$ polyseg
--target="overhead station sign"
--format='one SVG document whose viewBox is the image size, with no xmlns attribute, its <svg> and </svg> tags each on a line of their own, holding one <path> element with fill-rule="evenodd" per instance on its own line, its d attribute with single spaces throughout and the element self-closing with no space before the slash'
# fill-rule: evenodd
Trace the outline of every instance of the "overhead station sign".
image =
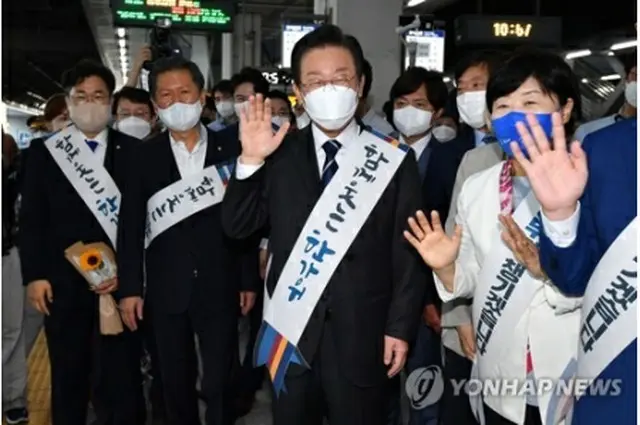
<svg viewBox="0 0 640 425">
<path fill-rule="evenodd" d="M 128 27 L 154 27 L 159 20 L 170 19 L 172 28 L 184 30 L 203 31 L 233 31 L 233 18 L 236 13 L 235 1 L 231 0 L 111 0 L 115 26 Z"/>
</svg>

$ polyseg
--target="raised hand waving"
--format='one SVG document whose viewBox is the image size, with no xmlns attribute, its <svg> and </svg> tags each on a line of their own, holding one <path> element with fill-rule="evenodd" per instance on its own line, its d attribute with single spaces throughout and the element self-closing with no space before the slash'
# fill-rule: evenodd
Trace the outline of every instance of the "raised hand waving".
<svg viewBox="0 0 640 425">
<path fill-rule="evenodd" d="M 449 266 L 454 263 L 457 257 L 460 246 L 462 229 L 457 225 L 454 234 L 451 238 L 444 231 L 438 214 L 435 210 L 431 212 L 431 225 L 422 211 L 418 211 L 415 218 L 410 216 L 408 222 L 411 232 L 405 231 L 404 236 L 422 257 L 425 263 L 435 271 Z"/>
<path fill-rule="evenodd" d="M 250 97 L 248 107 L 242 111 L 239 118 L 240 122 L 240 138 L 242 146 L 241 162 L 247 164 L 260 164 L 280 146 L 289 128 L 289 123 L 283 124 L 275 135 L 273 132 L 270 99 L 265 100 L 261 94 Z"/>
<path fill-rule="evenodd" d="M 552 117 L 553 127 L 553 149 L 543 130 L 533 114 L 526 116 L 532 132 L 522 123 L 517 124 L 518 131 L 527 149 L 529 158 L 526 158 L 515 142 L 511 143 L 515 158 L 524 169 L 532 187 L 545 215 L 552 220 L 562 220 L 568 218 L 575 210 L 577 202 L 582 195 L 584 191 L 588 177 L 587 160 L 579 142 L 573 141 L 568 152 L 563 123 L 559 113 L 554 113 Z"/>
</svg>

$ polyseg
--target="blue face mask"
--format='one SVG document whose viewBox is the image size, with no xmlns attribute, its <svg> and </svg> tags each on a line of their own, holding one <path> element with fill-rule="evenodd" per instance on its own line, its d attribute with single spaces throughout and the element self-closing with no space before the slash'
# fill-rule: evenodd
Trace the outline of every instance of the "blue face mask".
<svg viewBox="0 0 640 425">
<path fill-rule="evenodd" d="M 522 122 L 530 130 L 526 117 L 526 113 L 522 112 L 513 111 L 501 117 L 492 120 L 492 128 L 497 139 L 501 147 L 509 158 L 513 158 L 513 153 L 509 143 L 513 142 L 517 142 L 518 146 L 525 156 L 528 158 L 528 152 L 520 136 L 516 127 L 516 122 Z M 552 138 L 552 130 L 553 126 L 551 113 L 545 114 L 539 113 L 534 114 L 549 140 Z"/>
</svg>

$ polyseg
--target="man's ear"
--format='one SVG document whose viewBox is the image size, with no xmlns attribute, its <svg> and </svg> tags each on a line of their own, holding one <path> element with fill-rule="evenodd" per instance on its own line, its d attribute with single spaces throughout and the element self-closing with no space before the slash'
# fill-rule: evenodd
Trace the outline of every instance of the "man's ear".
<svg viewBox="0 0 640 425">
<path fill-rule="evenodd" d="M 300 89 L 296 83 L 294 82 L 292 86 L 294 93 L 299 103 L 304 106 L 304 97 Z"/>
<path fill-rule="evenodd" d="M 362 98 L 363 96 L 363 90 L 365 85 L 366 79 L 366 78 L 363 74 L 360 79 L 359 87 L 358 90 L 358 94 L 359 98 Z M 365 98 L 364 100 L 366 100 Z"/>
</svg>

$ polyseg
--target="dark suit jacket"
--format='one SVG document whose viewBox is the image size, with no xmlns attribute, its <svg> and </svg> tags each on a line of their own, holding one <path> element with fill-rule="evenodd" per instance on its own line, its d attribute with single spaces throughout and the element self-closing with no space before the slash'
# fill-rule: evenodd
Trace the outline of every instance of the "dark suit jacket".
<svg viewBox="0 0 640 425">
<path fill-rule="evenodd" d="M 88 290 L 88 284 L 65 258 L 64 251 L 75 242 L 81 241 L 85 243 L 104 242 L 110 245 L 109 239 L 92 213 L 70 183 L 45 146 L 43 138 L 31 142 L 23 182 L 20 221 L 19 247 L 21 252 L 23 278 L 25 285 L 35 280 L 44 279 L 49 280 L 53 288 L 56 305 L 61 303 L 93 300 L 94 294 Z M 133 151 L 140 141 L 110 128 L 105 157 L 105 167 L 122 191 Z"/>
<path fill-rule="evenodd" d="M 155 313 L 181 313 L 194 306 L 201 312 L 238 312 L 238 292 L 241 288 L 254 290 L 260 284 L 258 270 L 258 240 L 238 242 L 227 238 L 223 233 L 220 220 L 220 204 L 205 209 L 176 224 L 157 237 L 145 252 L 144 242 L 147 202 L 155 193 L 181 179 L 180 173 L 171 148 L 169 135 L 166 131 L 155 138 L 140 145 L 135 154 L 135 166 L 131 169 L 123 194 L 118 237 L 119 297 L 143 296 L 143 284 L 146 275 L 147 292 L 146 296 Z M 208 137 L 205 167 L 235 159 L 240 151 L 238 139 L 223 139 L 219 133 L 208 130 Z"/>
<path fill-rule="evenodd" d="M 567 248 L 556 247 L 542 231 L 540 239 L 540 261 L 549 277 L 560 290 L 569 295 L 583 295 L 592 273 L 602 257 L 618 236 L 637 215 L 637 119 L 629 119 L 617 123 L 589 135 L 582 144 L 588 160 L 589 178 L 581 202 L 580 217 L 575 242 Z M 633 340 L 603 371 L 596 379 L 606 382 L 615 379 L 622 379 L 621 393 L 605 396 L 589 393 L 580 399 L 574 407 L 574 424 L 599 424 L 603 423 L 628 424 L 636 423 L 636 408 L 637 387 L 636 382 L 637 360 L 637 341 Z"/>
<path fill-rule="evenodd" d="M 337 361 L 341 363 L 343 373 L 357 385 L 374 385 L 386 379 L 386 369 L 383 363 L 383 336 L 388 335 L 410 342 L 415 336 L 422 306 L 425 276 L 412 248 L 403 238 L 407 218 L 420 206 L 420 192 L 418 172 L 414 155 L 410 151 L 330 280 L 328 287 L 315 309 L 298 345 L 305 359 L 312 363 L 322 332 L 323 326 L 329 311 L 337 350 Z M 267 285 L 268 291 L 272 294 L 290 252 L 321 193 L 321 186 L 313 136 L 310 127 L 290 133 L 278 149 L 255 174 L 244 180 L 231 179 L 223 205 L 223 225 L 229 236 L 242 238 L 261 230 L 266 224 L 270 225 L 270 248 L 273 258 Z M 300 371 L 299 366 L 292 366 L 290 370 L 294 374 Z"/>
<path fill-rule="evenodd" d="M 451 202 L 457 171 L 464 155 L 467 151 L 475 147 L 475 133 L 471 127 L 464 125 L 460 125 L 457 138 L 445 143 L 432 142 L 428 145 L 433 148 L 422 187 L 423 193 L 423 210 L 430 219 L 430 211 L 438 211 L 442 224 L 446 222 Z M 433 275 L 430 269 L 427 275 L 427 287 L 425 295 L 425 305 L 433 304 L 440 308 L 441 302 L 436 290 Z"/>
</svg>

